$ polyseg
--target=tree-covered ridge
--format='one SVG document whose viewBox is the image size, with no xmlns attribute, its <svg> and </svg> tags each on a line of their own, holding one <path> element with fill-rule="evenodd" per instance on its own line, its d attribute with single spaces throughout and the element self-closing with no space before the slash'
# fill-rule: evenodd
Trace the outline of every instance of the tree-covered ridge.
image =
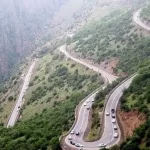
<svg viewBox="0 0 150 150">
<path fill-rule="evenodd" d="M 149 21 L 150 21 L 150 4 L 148 5 L 142 9 L 140 16 L 142 17 L 142 19 Z"/>
<path fill-rule="evenodd" d="M 129 73 L 134 72 L 136 71 L 136 67 L 143 59 L 148 57 L 150 56 L 149 45 L 149 40 L 148 38 L 144 38 L 142 34 L 142 31 L 138 29 L 133 25 L 132 20 L 132 11 L 129 12 L 115 12 L 109 16 L 106 17 L 101 21 L 93 23 L 87 26 L 82 30 L 77 33 L 74 37 L 72 41 L 68 39 L 68 44 L 73 43 L 71 42 L 76 42 L 76 45 L 75 50 L 79 55 L 83 55 L 85 57 L 93 60 L 98 63 L 102 62 L 113 57 L 114 58 L 119 59 L 119 62 L 116 69 L 115 67 L 113 71 L 117 73 L 121 71 Z"/>
<path fill-rule="evenodd" d="M 141 149 L 142 150 L 146 150 L 150 149 L 150 67 L 149 63 L 150 61 L 146 61 L 148 62 L 144 62 L 140 67 L 142 66 L 146 66 L 140 70 L 138 75 L 135 78 L 132 83 L 129 89 L 125 90 L 124 94 L 121 99 L 122 107 L 125 111 L 129 111 L 132 109 L 136 109 L 140 112 L 146 113 L 145 114 L 147 118 L 146 121 L 146 123 L 142 125 L 134 131 L 134 136 L 128 139 L 127 140 L 127 141 L 122 144 L 121 149 L 122 150 L 137 150 Z"/>
</svg>

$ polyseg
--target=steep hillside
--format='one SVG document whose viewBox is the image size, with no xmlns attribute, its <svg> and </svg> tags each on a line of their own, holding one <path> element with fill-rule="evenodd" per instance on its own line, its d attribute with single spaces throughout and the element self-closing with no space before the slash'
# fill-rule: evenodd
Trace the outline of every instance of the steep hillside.
<svg viewBox="0 0 150 150">
<path fill-rule="evenodd" d="M 100 0 L 94 0 L 90 1 L 86 0 L 43 0 L 45 1 L 39 0 L 25 0 L 21 1 L 17 0 L 2 0 L 0 7 L 0 19 L 1 17 L 0 25 L 0 29 L 1 33 L 0 38 L 0 81 L 5 80 L 9 74 L 12 67 L 16 64 L 24 59 L 26 55 L 40 46 L 54 37 L 59 37 L 63 35 L 67 32 L 76 32 L 79 28 L 83 27 L 86 23 L 95 20 L 97 20 L 107 15 L 111 12 L 119 8 L 128 8 L 134 5 L 141 2 L 141 0 L 133 0 L 126 2 L 126 0 L 110 0 L 108 1 L 104 0 L 98 1 Z"/>
<path fill-rule="evenodd" d="M 0 3 L 0 56 L 0 81 L 4 80 L 7 76 L 8 75 L 10 70 L 14 65 L 15 64 L 19 62 L 31 51 L 31 47 L 34 46 L 33 43 L 36 37 L 41 36 L 44 32 L 44 26 L 49 24 L 55 12 L 57 12 L 59 9 L 67 0 L 50 0 L 52 1 L 44 0 L 22 0 L 24 1 L 16 0 L 2 0 Z"/>
<path fill-rule="evenodd" d="M 133 81 L 133 82 L 128 90 L 125 91 L 124 94 L 121 99 L 122 107 L 123 110 L 126 111 L 137 110 L 140 112 L 144 113 L 146 116 L 146 122 L 138 128 L 134 130 L 134 134 L 133 137 L 128 138 L 127 141 L 122 144 L 121 149 L 122 150 L 140 150 L 138 149 L 144 150 L 148 150 L 150 147 L 150 106 L 150 68 L 149 61 L 145 61 L 140 67 L 142 67 L 140 71 L 139 70 L 139 74 Z"/>
</svg>

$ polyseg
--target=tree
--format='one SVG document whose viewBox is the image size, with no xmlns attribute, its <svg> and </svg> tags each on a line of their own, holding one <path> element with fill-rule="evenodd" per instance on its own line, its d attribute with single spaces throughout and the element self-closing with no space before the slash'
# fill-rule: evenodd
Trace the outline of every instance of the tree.
<svg viewBox="0 0 150 150">
<path fill-rule="evenodd" d="M 50 143 L 52 150 L 60 150 L 61 149 L 59 143 L 59 139 L 57 137 L 53 137 L 50 142 Z"/>
<path fill-rule="evenodd" d="M 134 143 L 130 142 L 131 143 L 127 143 L 123 148 L 123 150 L 140 150 L 140 149 L 137 144 L 138 143 Z"/>
<path fill-rule="evenodd" d="M 109 149 L 111 150 L 120 150 L 119 146 L 118 145 L 114 145 L 114 146 Z"/>
</svg>

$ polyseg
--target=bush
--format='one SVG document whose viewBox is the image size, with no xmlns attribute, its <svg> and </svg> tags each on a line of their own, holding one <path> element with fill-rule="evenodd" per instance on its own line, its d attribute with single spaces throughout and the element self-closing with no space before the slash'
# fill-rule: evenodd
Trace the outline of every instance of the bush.
<svg viewBox="0 0 150 150">
<path fill-rule="evenodd" d="M 11 101 L 15 98 L 13 96 L 9 96 L 8 99 L 10 101 Z"/>
</svg>

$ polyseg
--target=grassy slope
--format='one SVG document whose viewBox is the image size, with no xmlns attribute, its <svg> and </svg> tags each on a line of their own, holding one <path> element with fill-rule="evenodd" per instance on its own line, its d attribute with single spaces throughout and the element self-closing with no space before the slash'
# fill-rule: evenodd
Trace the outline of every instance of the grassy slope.
<svg viewBox="0 0 150 150">
<path fill-rule="evenodd" d="M 39 62 L 38 66 L 30 84 L 34 84 L 28 89 L 25 99 L 26 99 L 26 103 L 25 108 L 23 111 L 23 119 L 27 119 L 33 116 L 37 113 L 39 114 L 45 109 L 53 106 L 56 102 L 63 101 L 69 98 L 70 96 L 73 92 L 86 91 L 89 89 L 94 89 L 98 87 L 102 84 L 102 80 L 98 77 L 96 73 L 93 72 L 85 67 L 70 60 L 66 60 L 62 55 L 55 54 L 55 56 L 49 54 L 45 56 L 39 61 Z M 61 67 L 63 69 L 68 67 L 68 71 L 64 76 L 58 75 L 58 69 L 59 71 Z M 78 71 L 77 75 L 74 71 Z M 54 58 L 59 57 L 56 59 Z"/>
</svg>

